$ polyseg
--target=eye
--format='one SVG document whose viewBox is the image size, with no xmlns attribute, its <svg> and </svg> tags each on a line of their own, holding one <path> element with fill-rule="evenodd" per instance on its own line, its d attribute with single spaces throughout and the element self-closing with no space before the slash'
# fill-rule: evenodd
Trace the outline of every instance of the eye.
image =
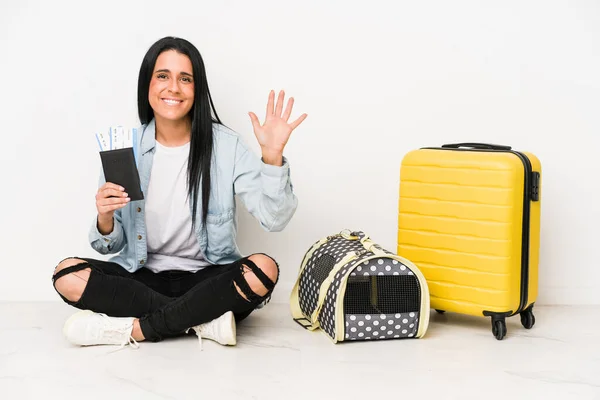
<svg viewBox="0 0 600 400">
<path fill-rule="evenodd" d="M 169 77 L 164 73 L 160 73 L 155 76 L 159 79 L 166 79 Z"/>
<path fill-rule="evenodd" d="M 187 83 L 192 83 L 193 81 L 193 79 L 191 77 L 185 76 L 181 78 L 183 79 L 182 80 Z"/>
</svg>

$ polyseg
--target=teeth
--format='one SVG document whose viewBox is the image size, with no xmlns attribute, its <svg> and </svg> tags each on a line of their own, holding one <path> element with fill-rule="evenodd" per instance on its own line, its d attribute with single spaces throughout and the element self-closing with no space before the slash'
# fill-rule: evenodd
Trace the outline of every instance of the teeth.
<svg viewBox="0 0 600 400">
<path fill-rule="evenodd" d="M 176 105 L 180 103 L 182 101 L 173 100 L 163 99 L 164 102 L 170 105 Z"/>
</svg>

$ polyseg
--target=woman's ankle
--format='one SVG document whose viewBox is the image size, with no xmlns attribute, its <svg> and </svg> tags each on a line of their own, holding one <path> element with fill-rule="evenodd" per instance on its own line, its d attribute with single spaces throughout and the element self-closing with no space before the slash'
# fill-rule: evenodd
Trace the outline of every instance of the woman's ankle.
<svg viewBox="0 0 600 400">
<path fill-rule="evenodd" d="M 141 330 L 140 324 L 138 318 L 135 318 L 133 324 L 133 329 L 131 335 L 136 341 L 140 342 L 145 340 L 145 338 Z"/>
</svg>

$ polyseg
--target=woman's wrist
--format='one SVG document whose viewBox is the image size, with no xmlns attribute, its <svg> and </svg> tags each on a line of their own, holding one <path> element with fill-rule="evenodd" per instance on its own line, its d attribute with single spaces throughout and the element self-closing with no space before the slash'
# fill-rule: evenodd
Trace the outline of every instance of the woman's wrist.
<svg viewBox="0 0 600 400">
<path fill-rule="evenodd" d="M 97 220 L 97 227 L 99 232 L 103 235 L 107 235 L 111 233 L 113 231 L 114 227 L 114 222 L 113 217 L 112 215 L 108 216 L 98 215 Z"/>
<path fill-rule="evenodd" d="M 262 153 L 262 159 L 264 163 L 277 166 L 282 166 L 283 164 L 283 156 L 281 152 L 263 150 Z"/>
</svg>

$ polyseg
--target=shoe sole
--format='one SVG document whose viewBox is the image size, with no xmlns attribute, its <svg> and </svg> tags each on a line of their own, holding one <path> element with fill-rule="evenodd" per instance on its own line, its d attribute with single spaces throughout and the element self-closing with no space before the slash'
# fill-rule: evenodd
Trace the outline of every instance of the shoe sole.
<svg viewBox="0 0 600 400">
<path fill-rule="evenodd" d="M 94 314 L 94 312 L 90 310 L 82 310 L 78 312 L 69 317 L 66 321 L 63 327 L 63 334 L 67 339 L 70 342 L 74 344 L 81 345 L 77 343 L 75 343 L 69 339 L 69 331 L 71 326 L 75 320 L 85 317 L 91 314 Z"/>
</svg>

